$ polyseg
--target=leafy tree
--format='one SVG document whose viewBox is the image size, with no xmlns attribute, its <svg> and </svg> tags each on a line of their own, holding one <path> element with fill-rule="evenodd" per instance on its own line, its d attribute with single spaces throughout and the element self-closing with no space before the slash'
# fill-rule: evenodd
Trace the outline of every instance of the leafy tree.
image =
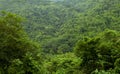
<svg viewBox="0 0 120 74">
<path fill-rule="evenodd" d="M 42 70 L 41 65 L 38 61 L 34 60 L 34 58 L 30 55 L 32 54 L 28 53 L 23 57 L 25 58 L 21 61 L 20 59 L 15 59 L 11 62 L 13 63 L 8 67 L 8 74 L 39 74 L 44 73 Z"/>
<path fill-rule="evenodd" d="M 78 65 L 81 63 L 81 59 L 76 57 L 73 53 L 65 53 L 67 54 L 63 54 L 51 57 L 50 61 L 46 61 L 44 65 L 45 68 L 47 73 L 50 74 L 78 74 L 80 72 L 79 69 Z"/>
<path fill-rule="evenodd" d="M 12 64 L 11 63 L 14 59 L 18 59 L 22 60 L 27 52 L 31 52 L 31 50 L 34 54 L 34 52 L 37 48 L 37 46 L 33 44 L 26 34 L 21 26 L 21 21 L 22 21 L 21 17 L 18 16 L 14 14 L 4 12 L 0 14 L 0 66 L 3 70 L 3 71 L 7 72 L 8 66 Z"/>
<path fill-rule="evenodd" d="M 93 38 L 85 38 L 83 41 L 79 41 L 75 48 L 75 54 L 79 57 L 81 57 L 82 61 L 81 65 L 80 66 L 82 70 L 85 70 L 83 71 L 87 74 L 89 74 L 96 69 L 101 70 L 107 70 L 114 69 L 116 67 L 117 70 L 117 65 L 116 65 L 118 61 L 119 57 L 118 55 L 120 54 L 119 52 L 120 50 L 118 49 L 120 49 L 118 44 L 115 43 L 119 43 L 119 39 L 120 33 L 119 35 L 116 31 L 110 30 L 106 30 L 106 31 L 97 36 Z M 115 61 L 116 63 L 114 67 L 114 65 Z M 119 47 L 116 47 L 117 46 Z"/>
</svg>

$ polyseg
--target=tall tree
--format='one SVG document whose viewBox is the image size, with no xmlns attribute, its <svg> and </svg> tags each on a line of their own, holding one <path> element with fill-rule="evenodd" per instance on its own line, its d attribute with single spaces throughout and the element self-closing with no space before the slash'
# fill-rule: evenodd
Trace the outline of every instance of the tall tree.
<svg viewBox="0 0 120 74">
<path fill-rule="evenodd" d="M 36 47 L 32 45 L 31 44 L 29 40 L 29 39 L 21 26 L 22 19 L 20 19 L 22 18 L 14 14 L 3 12 L 4 13 L 0 14 L 0 67 L 2 67 L 4 69 L 8 68 L 6 67 L 10 65 L 11 61 L 18 58 L 18 59 L 22 59 L 23 57 L 24 55 L 25 57 L 26 52 L 27 52 L 32 49 L 35 49 Z"/>
</svg>

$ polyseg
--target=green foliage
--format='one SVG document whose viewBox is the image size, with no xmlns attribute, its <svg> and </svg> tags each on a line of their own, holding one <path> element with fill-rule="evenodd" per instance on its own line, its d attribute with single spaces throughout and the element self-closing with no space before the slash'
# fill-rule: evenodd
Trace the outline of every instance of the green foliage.
<svg viewBox="0 0 120 74">
<path fill-rule="evenodd" d="M 120 69 L 119 65 L 120 61 L 120 37 L 119 31 L 120 25 L 119 27 L 120 21 L 120 1 L 118 0 L 0 0 L 0 11 L 4 10 L 18 14 L 27 19 L 25 22 L 20 16 L 10 13 L 8 13 L 4 12 L 0 13 L 0 73 L 3 74 L 91 74 L 89 73 L 96 74 L 118 74 L 120 73 Z M 73 53 L 73 47 L 75 50 L 75 56 Z M 76 45 L 75 47 L 75 44 L 78 40 L 80 40 Z M 112 29 L 110 30 L 105 30 L 107 29 Z M 42 50 L 41 52 L 41 48 L 42 46 Z M 101 33 L 98 35 L 96 34 Z M 24 32 L 26 31 L 27 33 Z M 30 38 L 27 37 L 29 36 Z"/>
<path fill-rule="evenodd" d="M 107 71 L 102 70 L 98 71 L 97 68 L 95 71 L 90 74 L 117 74 L 119 73 L 115 73 L 115 72 L 111 70 Z"/>
<path fill-rule="evenodd" d="M 0 43 L 1 41 L 0 46 L 0 57 L 1 55 L 0 60 L 1 60 L 0 63 L 1 63 L 0 65 L 4 66 L 4 64 L 9 64 L 10 61 L 16 58 L 22 58 L 29 48 L 26 46 L 28 44 L 27 40 L 28 40 L 24 32 L 23 31 L 23 30 L 20 25 L 19 25 L 21 21 L 19 17 L 17 19 L 17 16 L 13 14 L 9 13 L 7 14 L 1 14 L 0 19 Z"/>
<path fill-rule="evenodd" d="M 81 59 L 76 57 L 73 53 L 67 53 L 65 54 L 59 55 L 51 57 L 51 59 L 45 62 L 44 66 L 46 70 L 47 74 L 79 74 L 77 73 L 81 71 L 79 71 L 79 66 L 81 62 Z"/>
<path fill-rule="evenodd" d="M 40 71 L 42 70 L 40 64 L 41 63 L 39 63 L 35 60 L 34 59 L 31 55 L 27 53 L 23 60 L 21 61 L 20 59 L 16 59 L 12 61 L 12 63 L 8 68 L 8 74 L 29 74 L 27 73 L 32 74 L 39 74 L 44 73 Z"/>
<path fill-rule="evenodd" d="M 38 46 L 34 44 L 36 43 L 34 42 L 33 42 L 29 39 L 27 35 L 24 31 L 21 25 L 21 17 L 18 17 L 17 15 L 9 13 L 3 12 L 0 16 L 0 72 L 2 72 L 2 74 L 25 74 L 26 71 L 27 73 L 27 71 L 32 73 L 33 71 L 34 73 L 38 71 L 38 69 L 41 69 L 37 67 L 41 66 L 40 65 L 40 64 L 38 65 L 37 61 L 34 61 L 33 58 L 30 57 L 26 55 L 25 54 L 29 52 L 30 54 L 32 51 L 32 55 L 33 57 L 36 53 L 36 51 L 39 52 L 35 49 L 38 49 Z M 28 65 L 26 64 L 30 64 L 30 66 Z M 24 69 L 28 68 L 27 69 L 27 70 Z M 36 58 L 35 56 L 34 58 Z M 37 71 L 35 71 L 36 69 Z"/>
<path fill-rule="evenodd" d="M 110 30 L 106 30 L 106 31 L 95 37 L 90 39 L 86 38 L 83 40 L 78 42 L 78 43 L 75 48 L 75 53 L 79 58 L 80 56 L 82 60 L 81 69 L 83 69 L 85 73 L 89 74 L 90 73 L 96 69 L 103 70 L 109 70 L 113 68 L 117 70 L 118 69 L 116 64 L 118 64 L 119 60 L 118 62 L 119 56 L 118 57 L 119 53 L 120 50 L 118 49 L 120 49 L 118 43 L 119 45 L 119 38 L 120 34 L 114 31 Z M 115 62 L 115 67 L 114 65 Z M 118 73 L 120 72 L 115 72 Z"/>
<path fill-rule="evenodd" d="M 61 50 L 64 50 L 69 49 L 66 51 L 60 51 L 63 53 L 71 51 L 77 41 L 85 36 L 93 37 L 94 36 L 98 33 L 104 31 L 106 28 L 119 31 L 120 25 L 119 27 L 120 19 L 119 15 L 120 1 L 118 0 L 113 0 L 115 1 L 107 0 L 64 0 L 57 1 L 45 0 L 34 0 L 36 1 L 28 0 L 17 1 L 15 0 L 5 0 L 0 2 L 1 6 L 0 9 L 8 11 L 13 12 L 22 16 L 28 19 L 28 21 L 26 21 L 24 25 L 23 25 L 29 36 L 34 40 L 41 43 L 42 49 L 43 47 L 44 52 L 49 53 L 51 52 L 56 53 Z M 67 44 L 66 48 L 62 47 Z"/>
</svg>

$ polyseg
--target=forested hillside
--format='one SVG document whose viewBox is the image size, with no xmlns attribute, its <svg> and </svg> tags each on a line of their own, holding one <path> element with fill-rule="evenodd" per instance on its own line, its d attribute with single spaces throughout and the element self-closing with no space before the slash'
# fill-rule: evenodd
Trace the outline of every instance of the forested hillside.
<svg viewBox="0 0 120 74">
<path fill-rule="evenodd" d="M 120 72 L 120 65 L 119 67 L 120 61 L 120 18 L 120 0 L 0 0 L 0 12 L 1 10 L 0 19 L 0 74 L 119 74 Z"/>
</svg>

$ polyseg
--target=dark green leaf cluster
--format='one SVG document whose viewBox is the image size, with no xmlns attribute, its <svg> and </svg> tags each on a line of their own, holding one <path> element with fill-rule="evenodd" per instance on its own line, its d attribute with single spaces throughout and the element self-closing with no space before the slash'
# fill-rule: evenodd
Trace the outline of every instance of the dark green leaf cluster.
<svg viewBox="0 0 120 74">
<path fill-rule="evenodd" d="M 118 68 L 119 62 L 118 64 L 119 60 L 120 56 L 119 57 L 120 53 L 119 54 L 120 50 L 120 47 L 119 42 L 120 44 L 119 38 L 120 40 L 120 34 L 114 31 L 110 30 L 106 30 L 106 31 L 97 36 L 93 38 L 88 39 L 88 38 L 83 39 L 83 40 L 78 42 L 75 48 L 75 54 L 79 57 L 81 57 L 82 61 L 81 65 L 80 66 L 83 71 L 87 74 L 89 74 L 95 70 L 98 69 L 96 70 L 101 70 L 110 71 L 108 70 L 115 72 L 115 73 L 119 73 L 119 66 Z"/>
<path fill-rule="evenodd" d="M 14 14 L 3 12 L 0 15 L 0 73 L 3 74 L 21 74 L 32 73 L 39 72 L 39 73 L 41 72 L 41 68 L 39 67 L 38 62 L 34 59 L 38 57 L 31 58 L 37 53 L 33 52 L 38 50 L 35 49 L 38 49 L 38 46 L 33 43 L 35 42 L 33 42 L 29 39 L 27 35 L 24 31 L 21 25 L 20 26 L 21 22 L 21 17 L 18 16 Z M 31 54 L 31 56 L 27 55 L 27 53 Z M 32 54 L 31 52 L 32 50 Z"/>
</svg>

